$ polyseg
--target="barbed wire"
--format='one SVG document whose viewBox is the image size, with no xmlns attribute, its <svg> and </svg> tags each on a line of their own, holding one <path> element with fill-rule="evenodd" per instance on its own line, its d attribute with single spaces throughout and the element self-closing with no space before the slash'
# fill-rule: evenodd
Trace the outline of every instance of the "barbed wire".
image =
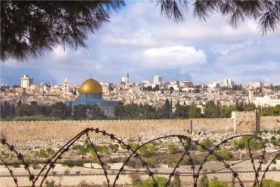
<svg viewBox="0 0 280 187">
<path fill-rule="evenodd" d="M 14 175 L 12 169 L 11 170 L 7 163 L 3 160 L 1 156 L 0 155 L 0 159 L 2 163 L 4 163 L 5 166 L 8 170 L 14 181 L 14 182 L 16 185 L 18 187 L 18 181 L 16 177 Z"/>
<path fill-rule="evenodd" d="M 215 151 L 220 149 L 221 146 L 234 139 L 244 137 L 249 137 L 247 140 L 249 157 L 251 161 L 254 173 L 255 173 L 255 178 L 253 186 L 257 185 L 262 186 L 262 183 L 265 177 L 266 172 L 268 172 L 271 165 L 280 154 L 278 151 L 266 167 L 260 180 L 259 179 L 259 175 L 266 156 L 266 144 L 270 143 L 276 146 L 280 146 L 276 142 L 268 140 L 254 134 L 250 134 L 236 135 L 223 140 L 210 149 L 201 143 L 194 140 L 190 137 L 182 135 L 168 135 L 152 139 L 134 148 L 130 145 L 114 135 L 103 130 L 102 131 L 97 128 L 86 128 L 64 144 L 52 157 L 48 159 L 43 167 L 35 177 L 29 169 L 31 163 L 27 163 L 24 159 L 23 155 L 17 151 L 13 145 L 9 144 L 5 138 L 1 138 L 1 143 L 9 148 L 9 150 L 17 155 L 17 159 L 24 165 L 24 169 L 28 172 L 29 179 L 33 187 L 38 182 L 40 177 L 43 177 L 39 186 L 43 186 L 44 182 L 48 176 L 51 169 L 54 169 L 57 163 L 68 150 L 79 140 L 85 135 L 85 138 L 96 155 L 99 163 L 100 164 L 107 182 L 107 186 L 110 187 L 110 181 L 108 175 L 108 168 L 106 163 L 102 160 L 100 155 L 96 146 L 90 137 L 90 133 L 101 134 L 102 136 L 109 137 L 112 141 L 116 142 L 120 145 L 123 145 L 130 153 L 126 158 L 115 176 L 112 186 L 116 186 L 118 180 L 125 167 L 131 159 L 133 157 L 137 159 L 141 162 L 142 167 L 146 169 L 146 173 L 151 177 L 154 186 L 158 185 L 155 178 L 155 174 L 150 168 L 148 163 L 144 160 L 139 152 L 139 150 L 145 146 L 154 142 L 170 138 L 178 138 L 184 149 L 183 153 L 175 165 L 169 176 L 165 186 L 168 186 L 171 182 L 172 177 L 176 174 L 176 171 L 185 157 L 187 157 L 189 164 L 190 162 L 194 183 L 194 187 L 198 186 L 198 180 L 201 175 L 204 165 L 208 160 L 210 155 L 215 156 L 217 160 L 223 164 L 225 169 L 229 170 L 232 173 L 233 177 L 238 179 L 240 186 L 244 186 L 243 182 L 236 171 L 231 166 L 236 164 L 228 164 L 223 157 L 216 153 Z M 208 152 L 200 164 L 196 172 L 195 164 L 190 152 L 192 145 L 201 147 L 203 151 Z M 0 160 L 8 170 L 13 179 L 16 186 L 19 186 L 18 181 L 8 163 L 0 156 Z M 255 156 L 253 154 L 251 145 L 255 145 L 251 142 L 258 140 L 257 145 L 261 145 L 261 155 Z M 260 158 L 259 165 L 255 166 L 255 158 Z M 207 172 L 203 172 L 203 174 L 207 174 Z"/>
</svg>

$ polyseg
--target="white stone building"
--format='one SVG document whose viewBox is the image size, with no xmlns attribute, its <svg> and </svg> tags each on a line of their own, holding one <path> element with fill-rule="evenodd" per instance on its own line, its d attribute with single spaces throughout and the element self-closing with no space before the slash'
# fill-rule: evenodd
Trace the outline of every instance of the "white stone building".
<svg viewBox="0 0 280 187">
<path fill-rule="evenodd" d="M 25 88 L 29 88 L 33 83 L 33 78 L 28 76 L 29 75 L 23 75 L 25 76 L 21 78 L 20 81 L 20 87 Z"/>
<path fill-rule="evenodd" d="M 154 75 L 154 85 L 159 85 L 160 87 L 163 83 L 163 79 L 161 75 Z"/>
<path fill-rule="evenodd" d="M 271 96 L 267 95 L 266 95 L 263 97 L 255 97 L 254 94 L 253 90 L 249 90 L 249 102 L 255 104 L 257 108 L 258 107 L 275 107 L 276 105 L 280 105 L 280 99 L 276 99 Z"/>
</svg>

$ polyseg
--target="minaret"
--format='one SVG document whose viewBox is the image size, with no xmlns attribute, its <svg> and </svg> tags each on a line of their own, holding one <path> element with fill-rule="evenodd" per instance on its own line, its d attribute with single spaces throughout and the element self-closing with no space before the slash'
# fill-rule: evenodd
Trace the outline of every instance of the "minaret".
<svg viewBox="0 0 280 187">
<path fill-rule="evenodd" d="M 126 87 L 129 87 L 130 83 L 129 73 L 127 73 L 126 82 Z"/>
</svg>

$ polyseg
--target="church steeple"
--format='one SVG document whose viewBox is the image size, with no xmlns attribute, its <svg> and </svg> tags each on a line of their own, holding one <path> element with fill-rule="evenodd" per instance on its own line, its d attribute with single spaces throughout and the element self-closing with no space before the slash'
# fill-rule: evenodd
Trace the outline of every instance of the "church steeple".
<svg viewBox="0 0 280 187">
<path fill-rule="evenodd" d="M 68 95 L 69 91 L 69 85 L 67 77 L 66 77 L 64 81 L 63 88 L 63 94 L 64 96 Z"/>
</svg>

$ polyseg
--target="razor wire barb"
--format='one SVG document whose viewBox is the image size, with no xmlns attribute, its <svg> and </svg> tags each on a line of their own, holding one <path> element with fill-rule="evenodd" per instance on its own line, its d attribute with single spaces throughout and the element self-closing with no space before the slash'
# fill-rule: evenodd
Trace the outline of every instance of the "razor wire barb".
<svg viewBox="0 0 280 187">
<path fill-rule="evenodd" d="M 139 152 L 140 149 L 148 144 L 161 140 L 172 138 L 178 138 L 184 149 L 183 153 L 175 165 L 172 171 L 169 175 L 168 180 L 165 186 L 169 186 L 172 178 L 176 173 L 176 171 L 185 157 L 187 157 L 190 164 L 194 183 L 193 182 L 194 187 L 198 186 L 198 180 L 201 175 L 204 164 L 206 163 L 210 155 L 216 156 L 218 162 L 220 162 L 224 165 L 224 169 L 228 169 L 232 173 L 233 177 L 238 179 L 240 186 L 244 186 L 242 181 L 237 172 L 233 170 L 231 166 L 236 165 L 226 163 L 224 158 L 215 152 L 220 146 L 225 144 L 229 141 L 238 138 L 247 136 L 248 151 L 255 175 L 254 186 L 258 185 L 261 186 L 267 172 L 268 172 L 271 165 L 280 154 L 280 149 L 276 152 L 278 152 L 272 159 L 266 167 L 260 180 L 259 179 L 260 172 L 266 156 L 266 144 L 271 143 L 279 147 L 280 145 L 276 143 L 263 138 L 257 135 L 249 134 L 238 135 L 227 138 L 217 144 L 211 149 L 199 142 L 194 140 L 190 137 L 182 135 L 168 135 L 152 139 L 134 148 L 130 145 L 114 135 L 103 130 L 99 130 L 98 128 L 86 128 L 71 139 L 61 147 L 58 151 L 54 153 L 52 157 L 47 160 L 45 164 L 37 175 L 32 174 L 30 167 L 31 163 L 27 163 L 24 159 L 24 157 L 21 153 L 17 151 L 13 145 L 9 144 L 5 138 L 0 139 L 3 146 L 7 146 L 11 152 L 15 153 L 19 161 L 24 165 L 24 169 L 28 172 L 30 183 L 31 181 L 33 187 L 38 183 L 40 177 L 43 177 L 39 185 L 39 186 L 43 186 L 44 182 L 48 176 L 51 169 L 54 169 L 57 163 L 62 157 L 71 147 L 76 142 L 84 136 L 95 153 L 103 171 L 106 181 L 108 187 L 115 186 L 119 178 L 125 167 L 131 159 L 133 157 L 140 160 L 141 164 L 146 170 L 146 172 L 153 181 L 153 186 L 158 186 L 155 178 L 155 174 L 150 168 L 148 163 L 144 160 Z M 108 164 L 104 162 L 95 145 L 89 135 L 93 132 L 96 134 L 101 134 L 102 136 L 109 137 L 112 141 L 124 146 L 130 153 L 121 166 L 118 171 L 111 186 L 106 165 Z M 197 172 L 196 169 L 195 164 L 190 152 L 192 145 L 200 146 L 207 154 L 199 166 Z M 261 155 L 253 157 L 251 145 L 253 140 L 261 145 Z M 19 186 L 17 179 L 8 163 L 0 156 L 0 162 L 2 162 L 9 172 L 14 181 L 15 185 Z M 258 167 L 255 166 L 255 158 L 260 158 Z M 207 172 L 203 172 L 203 174 L 207 174 Z"/>
</svg>

